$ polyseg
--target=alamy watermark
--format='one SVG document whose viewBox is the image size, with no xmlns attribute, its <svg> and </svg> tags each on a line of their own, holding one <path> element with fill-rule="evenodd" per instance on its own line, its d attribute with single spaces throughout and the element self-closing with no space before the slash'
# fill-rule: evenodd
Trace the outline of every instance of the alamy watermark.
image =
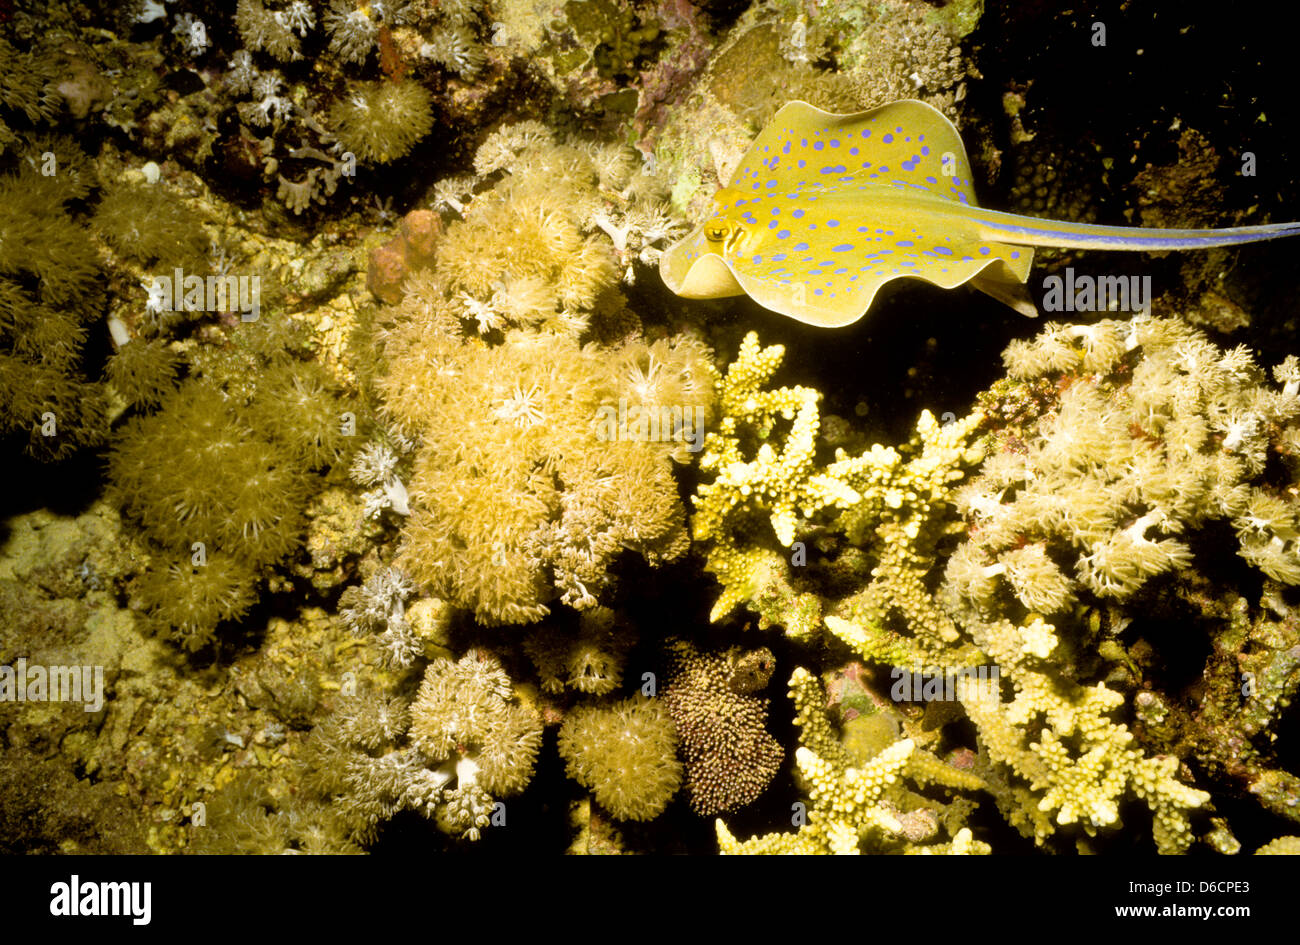
<svg viewBox="0 0 1300 945">
<path fill-rule="evenodd" d="M 26 658 L 19 658 L 14 665 L 0 665 L 0 702 L 81 702 L 85 712 L 97 712 L 103 707 L 104 669 L 102 665 L 54 665 L 28 664 Z"/>
<path fill-rule="evenodd" d="M 598 439 L 604 442 L 632 441 L 647 442 L 683 442 L 688 452 L 694 453 L 702 449 L 705 434 L 704 429 L 707 413 L 704 407 L 699 405 L 651 405 L 629 404 L 626 398 L 620 397 L 617 405 L 603 405 L 597 409 L 596 419 L 600 425 L 597 432 Z"/>
<path fill-rule="evenodd" d="M 1146 312 L 1150 310 L 1152 293 L 1150 276 L 1076 276 L 1073 267 L 1067 267 L 1064 275 L 1050 275 L 1043 279 L 1044 295 L 1041 308 L 1047 312 Z"/>
<path fill-rule="evenodd" d="M 57 882 L 51 885 L 50 914 L 57 917 L 80 916 L 130 916 L 134 925 L 148 925 L 151 920 L 151 901 L 152 883 L 147 881 L 117 882 L 82 882 L 78 874 L 71 874 L 69 882 Z"/>
<path fill-rule="evenodd" d="M 182 268 L 176 267 L 172 276 L 154 276 L 151 283 L 143 283 L 148 295 L 147 307 L 150 312 L 193 311 L 217 312 L 238 311 L 245 322 L 257 321 L 260 311 L 260 275 L 237 276 L 232 274 L 202 276 L 185 274 Z"/>
<path fill-rule="evenodd" d="M 919 668 L 907 669 L 896 667 L 891 668 L 892 685 L 890 691 L 890 698 L 896 702 L 910 702 L 955 701 L 959 698 L 973 698 L 979 701 L 998 701 L 1000 697 L 1000 671 L 998 665 L 983 665 L 955 670 L 937 668 L 923 669 Z M 959 679 L 965 681 L 959 687 Z"/>
</svg>

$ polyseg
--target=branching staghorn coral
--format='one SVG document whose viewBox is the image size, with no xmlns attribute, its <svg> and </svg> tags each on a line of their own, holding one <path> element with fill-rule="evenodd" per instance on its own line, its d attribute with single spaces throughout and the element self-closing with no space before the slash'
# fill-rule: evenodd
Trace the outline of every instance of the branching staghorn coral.
<svg viewBox="0 0 1300 945">
<path fill-rule="evenodd" d="M 734 837 L 720 818 L 716 823 L 720 849 L 723 854 L 814 854 L 878 852 L 989 854 L 989 845 L 975 840 L 967 827 L 956 830 L 949 844 L 916 845 L 915 826 L 927 820 L 936 826 L 942 806 L 910 791 L 906 782 L 972 790 L 983 786 L 980 778 L 947 764 L 909 739 L 898 739 L 868 759 L 857 758 L 846 749 L 826 712 L 826 695 L 819 682 L 804 668 L 798 667 L 789 682 L 801 743 L 795 754 L 797 771 L 811 801 L 795 833 L 772 833 L 741 842 Z M 917 811 L 929 811 L 930 817 L 918 816 Z"/>
<path fill-rule="evenodd" d="M 720 399 L 736 423 L 722 422 L 705 461 L 719 475 L 697 495 L 697 531 L 712 539 L 708 566 L 723 578 L 725 610 L 742 600 L 801 639 L 823 618 L 826 628 L 867 660 L 899 666 L 934 666 L 953 673 L 991 659 L 1014 694 L 1012 701 L 959 684 L 958 694 L 994 767 L 986 780 L 1010 822 L 1042 843 L 1061 826 L 1079 823 L 1087 833 L 1116 823 L 1120 798 L 1135 795 L 1153 809 L 1156 844 L 1163 853 L 1184 851 L 1192 839 L 1186 811 L 1203 806 L 1210 796 L 1183 784 L 1175 756 L 1150 757 L 1134 745 L 1131 731 L 1110 716 L 1127 700 L 1101 683 L 1085 684 L 1055 661 L 1059 633 L 1034 607 L 1059 611 L 1072 597 L 1090 563 L 1081 560 L 1076 575 L 1061 574 L 1054 545 L 1023 525 L 984 529 L 985 518 L 1010 515 L 1023 494 L 1041 498 L 1023 507 L 1030 515 L 1044 502 L 1055 502 L 1065 517 L 1109 549 L 1108 565 L 1116 574 L 1149 576 L 1179 565 L 1182 555 L 1143 536 L 1158 518 L 1141 508 L 1130 510 L 1131 521 L 1090 515 L 1059 499 L 1078 480 L 1098 494 L 1111 487 L 1107 464 L 1118 453 L 1098 448 L 1088 424 L 1107 423 L 1131 440 L 1140 437 L 1104 403 L 1044 422 L 1043 431 L 1062 431 L 1060 440 L 1037 446 L 1022 424 L 1005 439 L 1021 450 L 1062 456 L 1063 477 L 1044 487 L 1017 453 L 985 461 L 983 476 L 1016 476 L 991 490 L 981 480 L 953 491 L 984 450 L 969 447 L 971 433 L 988 418 L 979 412 L 941 427 L 924 413 L 908 461 L 878 445 L 853 458 L 838 451 L 833 464 L 817 464 L 813 436 L 817 423 L 815 397 L 792 389 L 763 390 L 776 361 L 750 340 L 724 383 L 737 391 Z M 801 555 L 771 551 L 770 535 L 782 543 L 839 533 L 845 537 L 834 568 L 840 588 L 836 598 L 819 598 L 796 573 Z M 1061 361 L 1123 352 L 1123 339 L 1105 335 L 1105 324 L 1089 345 L 1073 349 L 1052 329 L 1039 341 L 1043 352 Z M 790 424 L 784 447 L 743 448 L 779 421 L 777 411 L 762 412 L 772 400 L 784 407 Z M 1249 423 L 1231 420 L 1232 405 L 1223 406 L 1222 436 L 1230 448 L 1246 451 Z M 974 536 L 948 553 L 952 540 L 966 531 L 957 508 L 980 510 Z M 1179 349 L 1226 383 L 1225 373 L 1203 348 Z M 1051 398 L 1055 387 L 1029 387 L 1016 402 L 1022 414 L 1034 395 Z M 979 551 L 983 541 L 1007 553 L 995 564 Z M 1022 488 L 1001 511 L 998 491 L 1014 484 Z M 1224 359 L 1231 370 L 1244 371 L 1247 360 L 1239 352 Z M 946 582 L 937 595 L 938 566 L 947 553 Z M 1186 497 L 1188 487 L 1161 492 Z M 1159 329 L 1146 337 L 1159 345 Z M 1098 591 L 1125 590 L 1106 583 Z"/>
<path fill-rule="evenodd" d="M 783 625 L 789 634 L 800 639 L 818 630 L 822 608 L 816 596 L 786 587 L 786 593 L 767 592 L 787 572 L 796 535 L 840 510 L 839 524 L 856 544 L 869 545 L 880 560 L 880 580 L 859 605 L 882 616 L 894 610 L 903 614 L 925 645 L 941 647 L 956 638 L 956 630 L 930 600 L 930 593 L 911 577 L 913 567 L 930 559 L 935 543 L 953 530 L 926 514 L 946 500 L 950 486 L 979 455 L 964 442 L 975 418 L 940 426 L 928 412 L 923 413 L 907 461 L 898 450 L 876 445 L 856 457 L 837 450 L 833 461 L 823 467 L 816 462 L 819 393 L 805 387 L 765 389 L 785 354 L 782 346 L 762 347 L 751 332 L 719 384 L 720 422 L 706 439 L 701 468 L 716 475 L 697 489 L 693 525 L 697 539 L 710 543 L 706 569 L 716 574 L 723 589 L 710 617 L 720 619 L 745 600 L 766 620 Z M 787 431 L 780 449 L 772 443 L 779 431 Z"/>
</svg>

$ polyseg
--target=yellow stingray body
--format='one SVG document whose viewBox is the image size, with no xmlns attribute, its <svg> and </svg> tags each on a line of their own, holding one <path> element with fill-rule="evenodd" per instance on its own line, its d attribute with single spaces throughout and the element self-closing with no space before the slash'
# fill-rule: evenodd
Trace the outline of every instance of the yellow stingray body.
<svg viewBox="0 0 1300 945">
<path fill-rule="evenodd" d="M 757 137 L 725 187 L 715 195 L 709 218 L 661 256 L 660 273 L 667 287 L 686 298 L 711 298 L 747 294 L 765 307 L 810 324 L 833 328 L 856 322 L 867 311 L 880 286 L 895 278 L 917 278 L 949 289 L 967 282 L 1028 316 L 1038 314 L 1024 286 L 1033 261 L 1033 246 L 1150 250 L 1191 249 L 1258 241 L 1300 233 L 1300 224 L 1291 223 L 1212 230 L 1182 230 L 1100 226 L 1039 219 L 979 208 L 975 199 L 969 163 L 958 132 L 947 118 L 923 101 L 903 100 L 851 115 L 832 114 L 803 102 L 788 102 Z"/>
</svg>

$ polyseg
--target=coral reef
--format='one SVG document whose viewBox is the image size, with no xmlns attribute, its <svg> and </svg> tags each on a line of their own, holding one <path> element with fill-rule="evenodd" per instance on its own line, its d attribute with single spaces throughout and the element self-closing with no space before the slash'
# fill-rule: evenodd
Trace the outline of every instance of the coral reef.
<svg viewBox="0 0 1300 945">
<path fill-rule="evenodd" d="M 1152 270 L 1158 317 L 1030 327 L 993 321 L 959 300 L 899 292 L 861 333 L 819 339 L 790 326 L 761 346 L 752 308 L 671 297 L 652 270 L 778 107 L 795 97 L 841 112 L 917 97 L 960 122 L 988 205 L 1079 219 L 1234 226 L 1282 216 L 1297 188 L 1280 170 L 1289 128 L 1255 58 L 1230 72 L 1170 69 L 1206 32 L 1184 17 L 1134 19 L 1143 54 L 1109 70 L 1072 13 L 975 1 L 611 0 L 542 4 L 529 0 L 267 0 L 0 5 L 0 431 L 19 478 L 0 537 L 0 692 L 18 663 L 103 667 L 102 702 L 0 702 L 0 833 L 9 852 L 310 853 L 764 852 L 914 854 L 1197 852 L 1295 854 L 1300 792 L 1290 743 L 1300 671 L 1299 379 L 1283 271 L 1287 244 L 1114 264 Z M 257 304 L 243 310 L 227 293 L 176 306 L 176 268 L 208 290 L 258 281 Z M 1142 95 L 1165 72 L 1190 82 L 1185 99 Z M 1239 63 L 1218 19 L 1213 62 Z M 768 702 L 777 666 L 790 697 Z M 712 354 L 740 349 L 724 375 Z M 1202 337 L 1184 322 L 1242 335 Z M 1083 265 L 1069 252 L 1039 262 Z"/>
<path fill-rule="evenodd" d="M 1071 634 L 1070 654 L 1092 644 L 1102 658 L 1108 651 L 1094 629 L 1074 627 L 1079 604 L 1129 599 L 1153 578 L 1192 566 L 1192 548 L 1177 538 L 1147 538 L 1153 528 L 1181 537 L 1224 517 L 1234 524 L 1243 558 L 1274 579 L 1290 578 L 1286 502 L 1251 481 L 1264 470 L 1267 453 L 1289 455 L 1293 417 L 1290 361 L 1277 368 L 1282 391 L 1270 390 L 1244 350 L 1221 352 L 1179 322 L 1146 318 L 1125 325 L 1049 326 L 1034 340 L 1007 348 L 1011 381 L 987 394 L 983 410 L 941 427 L 923 413 L 907 463 L 897 451 L 876 446 L 821 466 L 816 458 L 816 394 L 797 388 L 763 389 L 781 354 L 749 338 L 721 383 L 725 420 L 707 441 L 703 466 L 717 473 L 697 494 L 697 534 L 710 540 L 709 565 L 725 585 L 715 620 L 741 601 L 803 639 L 823 621 L 828 630 L 868 661 L 960 673 L 990 659 L 1014 694 L 1010 701 L 958 679 L 956 692 L 987 756 L 980 769 L 1009 823 L 1043 843 L 1061 827 L 1079 823 L 1086 833 L 1117 824 L 1119 798 L 1135 795 L 1152 809 L 1156 844 L 1162 852 L 1183 852 L 1193 840 L 1187 812 L 1204 806 L 1210 795 L 1187 786 L 1178 756 L 1143 752 L 1130 729 L 1110 716 L 1128 701 L 1123 692 L 1079 676 L 1090 664 L 1058 655 L 1064 631 Z M 794 573 L 809 559 L 802 543 L 822 534 L 821 551 L 838 551 L 801 578 Z M 801 588 L 833 575 L 843 590 L 828 602 Z M 1290 691 L 1291 670 L 1269 674 L 1269 693 Z M 968 444 L 979 426 L 995 431 L 977 448 Z M 1069 382 L 1039 383 L 1057 372 L 1069 372 Z M 986 453 L 979 475 L 957 487 Z M 780 450 L 768 440 L 786 424 Z M 932 592 L 942 563 L 943 585 Z"/>
</svg>

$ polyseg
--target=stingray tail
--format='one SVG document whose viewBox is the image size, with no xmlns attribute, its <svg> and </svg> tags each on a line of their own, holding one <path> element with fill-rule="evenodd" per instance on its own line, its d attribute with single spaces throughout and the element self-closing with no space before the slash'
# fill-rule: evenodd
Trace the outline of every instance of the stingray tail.
<svg viewBox="0 0 1300 945">
<path fill-rule="evenodd" d="M 1094 225 L 1042 219 L 978 208 L 969 214 L 978 223 L 980 239 L 1020 245 L 1068 248 L 1149 251 L 1201 249 L 1264 241 L 1300 234 L 1300 222 L 1294 222 L 1216 229 L 1171 229 Z"/>
</svg>

